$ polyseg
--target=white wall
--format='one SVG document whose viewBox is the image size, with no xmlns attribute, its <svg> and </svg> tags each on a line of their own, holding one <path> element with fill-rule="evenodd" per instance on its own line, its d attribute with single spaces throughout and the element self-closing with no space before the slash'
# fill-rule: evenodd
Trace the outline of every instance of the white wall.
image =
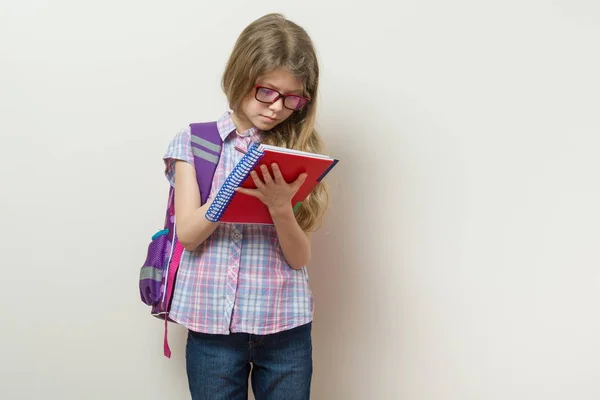
<svg viewBox="0 0 600 400">
<path fill-rule="evenodd" d="M 0 5 L 0 112 L 2 257 L 0 391 L 3 399 L 188 399 L 184 363 L 184 330 L 172 327 L 173 359 L 161 356 L 161 323 L 149 316 L 137 293 L 137 278 L 149 237 L 161 225 L 166 187 L 160 158 L 173 135 L 188 122 L 218 118 L 226 104 L 218 80 L 236 36 L 248 22 L 269 11 L 281 11 L 307 28 L 315 40 L 322 63 L 320 129 L 340 163 L 330 178 L 334 198 L 331 212 L 316 241 L 310 272 L 317 303 L 314 333 L 315 367 L 313 398 L 319 400 L 408 399 L 413 400 L 600 399 L 600 213 L 599 209 L 600 85 L 600 3 L 582 0 L 480 2 L 429 0 L 391 4 L 380 0 L 353 6 L 344 1 L 261 2 L 141 1 L 1 1 Z"/>
</svg>

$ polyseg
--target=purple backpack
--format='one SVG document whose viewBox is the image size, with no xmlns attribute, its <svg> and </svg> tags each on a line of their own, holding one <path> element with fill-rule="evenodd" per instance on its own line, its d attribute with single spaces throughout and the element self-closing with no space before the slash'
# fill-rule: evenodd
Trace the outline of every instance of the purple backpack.
<svg viewBox="0 0 600 400">
<path fill-rule="evenodd" d="M 165 220 L 163 229 L 159 231 L 152 237 L 148 247 L 146 259 L 140 271 L 139 286 L 141 300 L 147 305 L 151 306 L 151 314 L 156 317 L 165 321 L 164 334 L 164 355 L 170 359 L 171 353 L 167 338 L 167 325 L 169 321 L 174 322 L 168 317 L 180 260 L 184 250 L 183 246 L 177 241 L 174 202 L 174 188 L 170 186 Z M 205 204 L 210 191 L 214 174 L 219 160 L 222 144 L 222 140 L 218 131 L 216 122 L 190 124 L 191 132 L 191 145 L 194 158 L 194 164 L 201 197 L 201 204 Z"/>
</svg>

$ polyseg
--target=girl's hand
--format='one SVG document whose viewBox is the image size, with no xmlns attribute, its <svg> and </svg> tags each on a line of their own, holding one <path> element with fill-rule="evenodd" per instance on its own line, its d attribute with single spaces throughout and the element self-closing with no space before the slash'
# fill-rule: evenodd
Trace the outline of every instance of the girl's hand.
<svg viewBox="0 0 600 400">
<path fill-rule="evenodd" d="M 293 197 L 305 181 L 307 174 L 305 173 L 300 174 L 296 180 L 289 184 L 285 181 L 277 164 L 273 163 L 271 166 L 273 173 L 273 177 L 270 173 L 268 169 L 264 164 L 260 166 L 263 177 L 262 181 L 255 171 L 251 171 L 251 176 L 256 186 L 256 189 L 239 188 L 234 189 L 238 192 L 253 196 L 261 200 L 268 208 L 271 213 L 286 210 L 291 207 L 291 201 Z"/>
</svg>

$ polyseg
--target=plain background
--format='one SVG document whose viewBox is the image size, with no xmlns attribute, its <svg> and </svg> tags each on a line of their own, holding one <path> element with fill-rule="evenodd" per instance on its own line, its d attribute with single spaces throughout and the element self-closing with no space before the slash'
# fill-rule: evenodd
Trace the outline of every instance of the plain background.
<svg viewBox="0 0 600 400">
<path fill-rule="evenodd" d="M 184 364 L 184 329 L 171 328 L 172 360 L 162 357 L 162 328 L 139 299 L 137 278 L 150 236 L 161 227 L 167 190 L 161 158 L 171 138 L 189 122 L 217 119 L 226 108 L 219 78 L 236 37 L 247 24 L 267 12 L 280 11 L 306 28 L 315 41 L 322 67 L 318 128 L 340 163 L 329 179 L 333 206 L 314 243 L 314 257 L 309 269 L 316 300 L 313 398 L 319 400 L 398 399 L 417 400 L 600 399 L 600 177 L 600 7 L 597 1 L 571 0 L 447 1 L 439 0 L 350 3 L 346 1 L 258 2 L 226 1 L 5 1 L 0 2 L 1 252 L 2 256 L 0 392 L 3 399 L 189 399 Z"/>
</svg>

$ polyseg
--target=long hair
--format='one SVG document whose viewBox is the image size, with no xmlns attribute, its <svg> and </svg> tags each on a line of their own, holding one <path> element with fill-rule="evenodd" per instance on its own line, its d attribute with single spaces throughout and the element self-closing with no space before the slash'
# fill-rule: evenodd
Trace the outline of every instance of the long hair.
<svg viewBox="0 0 600 400">
<path fill-rule="evenodd" d="M 287 119 L 265 134 L 263 143 L 322 154 L 325 152 L 324 143 L 315 129 L 319 74 L 319 66 L 312 40 L 304 29 L 280 14 L 267 14 L 253 22 L 244 29 L 238 38 L 226 66 L 222 79 L 222 88 L 234 113 L 238 110 L 243 99 L 251 90 L 259 77 L 275 69 L 284 68 L 302 82 L 305 95 L 312 100 L 300 111 L 294 111 Z M 308 231 L 317 229 L 328 206 L 329 197 L 327 184 L 321 181 L 296 213 L 296 218 L 302 229 Z"/>
</svg>

